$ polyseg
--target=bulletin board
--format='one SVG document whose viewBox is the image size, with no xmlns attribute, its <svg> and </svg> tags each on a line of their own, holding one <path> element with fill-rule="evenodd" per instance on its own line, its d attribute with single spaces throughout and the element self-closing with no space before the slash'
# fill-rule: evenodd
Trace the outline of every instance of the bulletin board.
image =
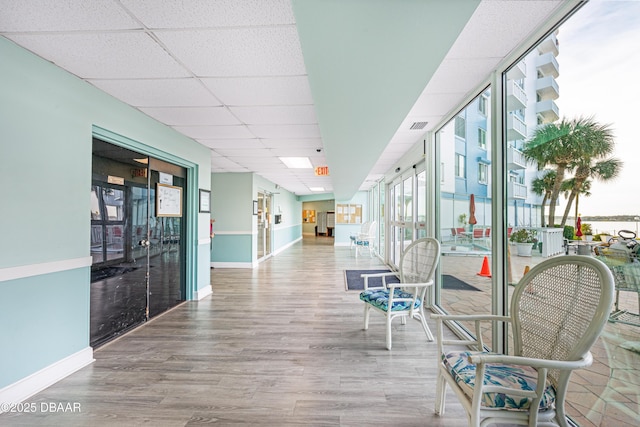
<svg viewBox="0 0 640 427">
<path fill-rule="evenodd" d="M 303 223 L 316 223 L 316 211 L 314 210 L 303 210 L 302 215 Z"/>
<path fill-rule="evenodd" d="M 362 224 L 362 204 L 336 204 L 336 222 L 343 224 Z"/>
<path fill-rule="evenodd" d="M 156 217 L 182 217 L 182 188 L 166 184 L 157 183 L 156 186 Z"/>
</svg>

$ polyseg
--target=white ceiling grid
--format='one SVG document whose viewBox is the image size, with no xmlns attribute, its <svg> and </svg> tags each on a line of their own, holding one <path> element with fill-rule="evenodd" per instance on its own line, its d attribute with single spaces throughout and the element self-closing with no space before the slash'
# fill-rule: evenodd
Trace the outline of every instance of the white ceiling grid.
<svg viewBox="0 0 640 427">
<path fill-rule="evenodd" d="M 310 187 L 323 187 L 331 193 L 335 186 L 330 177 L 316 177 L 312 170 L 289 169 L 277 158 L 283 156 L 302 156 L 310 158 L 314 167 L 327 165 L 318 118 L 311 91 L 292 7 L 290 0 L 0 0 L 0 34 L 74 74 L 124 102 L 210 148 L 212 171 L 217 172 L 254 172 L 296 194 L 311 194 Z M 561 1 L 500 1 L 486 0 L 481 2 L 476 12 L 408 115 L 361 187 L 365 189 L 382 176 L 418 140 L 477 85 L 504 56 L 558 7 Z M 429 121 L 428 127 L 420 131 L 407 131 L 413 121 Z M 336 166 L 345 167 L 357 159 L 333 159 Z M 353 142 L 366 148 L 367 141 Z"/>
</svg>

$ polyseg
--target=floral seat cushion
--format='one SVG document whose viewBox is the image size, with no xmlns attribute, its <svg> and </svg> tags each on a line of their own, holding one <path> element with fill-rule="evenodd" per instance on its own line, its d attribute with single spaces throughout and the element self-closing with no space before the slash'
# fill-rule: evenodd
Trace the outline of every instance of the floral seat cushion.
<svg viewBox="0 0 640 427">
<path fill-rule="evenodd" d="M 378 308 L 384 311 L 388 311 L 389 294 L 389 290 L 383 289 L 376 289 L 374 290 L 369 290 L 363 291 L 360 295 L 360 299 L 365 302 L 369 303 Z M 397 311 L 408 310 L 411 306 L 411 301 L 394 301 L 392 306 L 391 311 Z M 394 291 L 394 298 L 408 298 L 413 299 L 414 295 L 397 288 Z M 414 308 L 420 307 L 421 303 L 420 299 L 416 299 L 414 306 Z"/>
<path fill-rule="evenodd" d="M 535 390 L 537 381 L 537 373 L 532 367 L 496 364 L 486 364 L 484 384 L 489 384 L 524 390 Z M 442 359 L 445 366 L 467 396 L 471 399 L 475 382 L 475 365 L 469 361 L 468 356 L 474 353 L 468 352 L 457 352 L 453 351 L 443 355 Z M 503 393 L 485 393 L 482 397 L 482 406 L 489 408 L 527 410 L 530 406 L 531 400 L 525 397 L 508 395 Z M 555 400 L 555 388 L 548 384 L 539 405 L 541 410 L 546 410 L 551 408 Z"/>
</svg>

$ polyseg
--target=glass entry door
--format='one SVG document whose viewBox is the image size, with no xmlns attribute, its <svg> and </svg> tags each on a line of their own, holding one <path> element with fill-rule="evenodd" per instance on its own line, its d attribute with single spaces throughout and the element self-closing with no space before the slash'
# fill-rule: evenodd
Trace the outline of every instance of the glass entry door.
<svg viewBox="0 0 640 427">
<path fill-rule="evenodd" d="M 272 228 L 271 219 L 271 213 L 272 195 L 268 193 L 258 192 L 258 208 L 257 215 L 258 227 L 257 250 L 257 258 L 259 259 L 267 257 L 271 254 L 271 232 Z"/>
<path fill-rule="evenodd" d="M 93 141 L 93 151 L 91 199 L 91 239 L 90 249 L 93 261 L 91 270 L 90 343 L 93 347 L 99 346 L 185 300 L 185 250 L 182 238 L 185 230 L 184 215 L 186 180 L 186 169 L 98 140 Z"/>
</svg>

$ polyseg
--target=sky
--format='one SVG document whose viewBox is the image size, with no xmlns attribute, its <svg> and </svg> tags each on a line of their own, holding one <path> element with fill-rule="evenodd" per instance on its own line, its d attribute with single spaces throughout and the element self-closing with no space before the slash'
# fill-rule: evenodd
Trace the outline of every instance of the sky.
<svg viewBox="0 0 640 427">
<path fill-rule="evenodd" d="M 561 116 L 569 119 L 593 116 L 598 123 L 610 124 L 614 132 L 616 146 L 614 156 L 623 161 L 622 173 L 614 182 L 604 183 L 593 181 L 590 197 L 581 197 L 579 203 L 579 213 L 586 216 L 627 214 L 640 215 L 640 0 L 591 0 L 561 26 L 558 34 L 560 75 L 557 79 L 561 96 L 556 100 Z"/>
</svg>

